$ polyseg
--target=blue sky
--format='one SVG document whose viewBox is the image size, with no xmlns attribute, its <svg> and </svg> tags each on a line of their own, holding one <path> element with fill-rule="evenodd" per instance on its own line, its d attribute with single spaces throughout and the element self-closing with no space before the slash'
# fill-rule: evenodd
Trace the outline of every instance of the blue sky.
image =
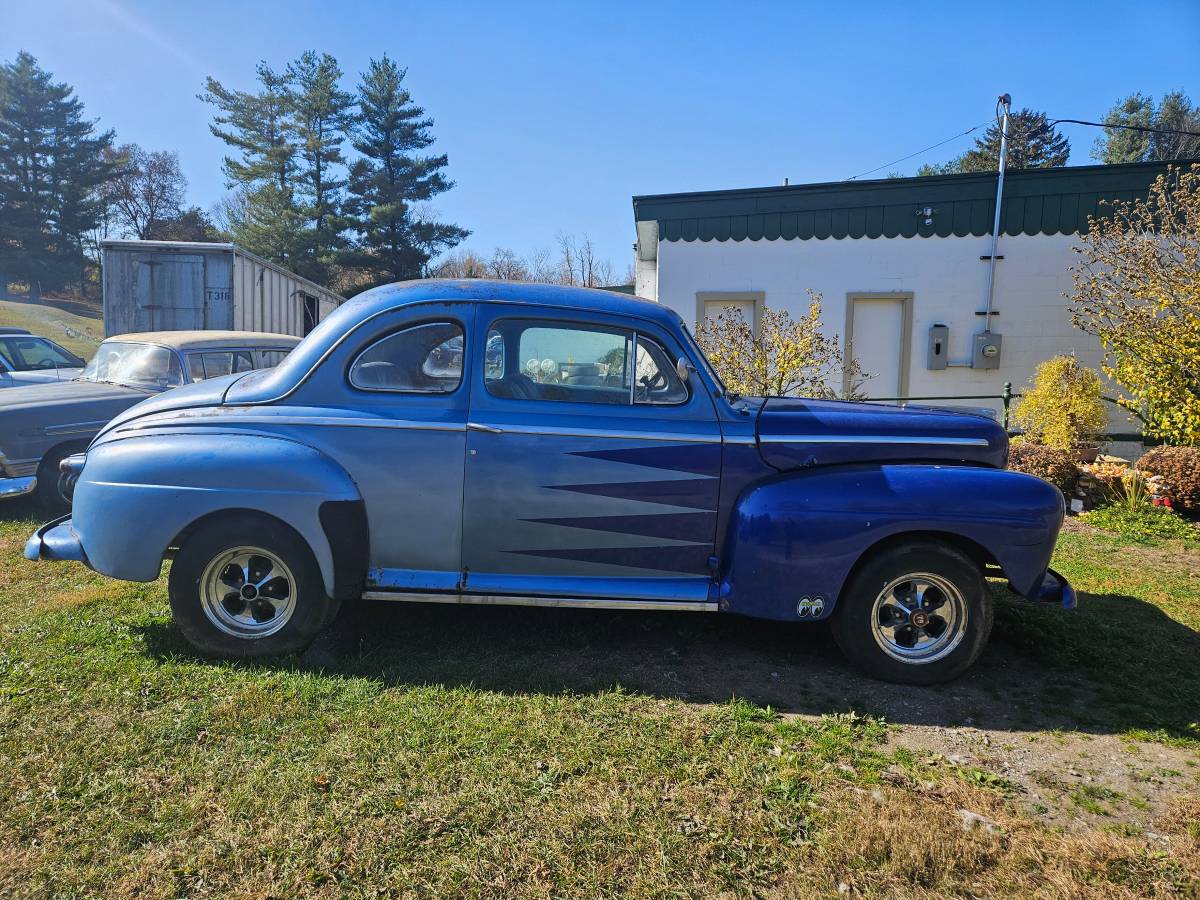
<svg viewBox="0 0 1200 900">
<path fill-rule="evenodd" d="M 232 87 L 250 88 L 258 59 L 280 67 L 308 47 L 337 56 L 351 88 L 369 58 L 386 52 L 409 69 L 407 85 L 436 121 L 437 150 L 448 153 L 456 188 L 436 201 L 442 216 L 474 231 L 467 245 L 486 253 L 500 245 L 522 252 L 553 245 L 557 233 L 588 234 L 621 271 L 632 258 L 631 195 L 842 179 L 905 155 L 990 118 L 998 93 L 1057 117 L 1099 119 L 1116 99 L 1136 90 L 1156 94 L 1182 87 L 1200 102 L 1200 2 L 964 3 L 644 3 L 263 2 L 155 3 L 138 0 L 0 0 L 0 59 L 27 48 L 59 79 L 73 84 L 90 113 L 122 141 L 177 151 L 190 184 L 190 201 L 207 208 L 225 192 L 219 163 L 225 148 L 207 132 L 211 109 L 194 98 L 209 73 Z M 1094 130 L 1071 126 L 1072 164 L 1087 164 Z M 970 144 L 966 137 L 896 168 L 911 174 L 920 162 L 945 160 Z"/>
</svg>

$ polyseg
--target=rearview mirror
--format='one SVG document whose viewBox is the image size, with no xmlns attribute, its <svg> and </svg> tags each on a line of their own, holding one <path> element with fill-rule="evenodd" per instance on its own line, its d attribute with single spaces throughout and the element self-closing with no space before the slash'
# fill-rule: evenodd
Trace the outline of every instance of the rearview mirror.
<svg viewBox="0 0 1200 900">
<path fill-rule="evenodd" d="M 676 363 L 676 372 L 681 381 L 687 382 L 691 372 L 695 369 L 684 357 L 679 357 Z"/>
</svg>

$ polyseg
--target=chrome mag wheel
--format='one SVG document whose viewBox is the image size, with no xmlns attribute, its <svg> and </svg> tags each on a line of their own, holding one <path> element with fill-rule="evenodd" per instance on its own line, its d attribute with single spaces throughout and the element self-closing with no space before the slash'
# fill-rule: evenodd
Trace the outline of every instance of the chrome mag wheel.
<svg viewBox="0 0 1200 900">
<path fill-rule="evenodd" d="M 277 555 L 258 547 L 241 546 L 224 551 L 211 560 L 205 568 L 199 582 L 201 605 L 205 615 L 215 627 L 226 634 L 243 639 L 258 639 L 274 634 L 286 625 L 296 608 L 297 582 L 291 571 Z"/>
<path fill-rule="evenodd" d="M 873 637 L 880 648 L 893 659 L 912 665 L 932 663 L 952 652 L 962 639 L 967 626 L 968 608 L 961 591 L 947 579 L 930 573 L 910 573 L 889 582 L 875 599 L 871 615 Z"/>
</svg>

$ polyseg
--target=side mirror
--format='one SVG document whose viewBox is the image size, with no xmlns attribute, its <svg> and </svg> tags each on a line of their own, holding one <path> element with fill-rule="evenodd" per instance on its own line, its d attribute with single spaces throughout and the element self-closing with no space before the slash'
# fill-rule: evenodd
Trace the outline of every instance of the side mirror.
<svg viewBox="0 0 1200 900">
<path fill-rule="evenodd" d="M 694 368 L 684 357 L 679 357 L 676 363 L 676 372 L 681 381 L 687 382 Z"/>
</svg>

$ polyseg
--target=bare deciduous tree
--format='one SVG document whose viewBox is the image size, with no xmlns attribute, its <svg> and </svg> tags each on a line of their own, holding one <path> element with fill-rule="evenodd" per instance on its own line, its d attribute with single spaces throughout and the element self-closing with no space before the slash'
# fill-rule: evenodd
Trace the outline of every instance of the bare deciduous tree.
<svg viewBox="0 0 1200 900">
<path fill-rule="evenodd" d="M 496 248 L 488 258 L 468 249 L 460 250 L 446 256 L 428 271 L 431 277 L 452 278 L 485 278 L 590 287 L 601 287 L 621 283 L 632 284 L 633 274 L 632 266 L 627 269 L 625 282 L 621 282 L 612 263 L 598 257 L 593 244 L 587 236 L 560 235 L 557 256 L 543 250 L 536 250 L 524 258 L 507 248 Z"/>
<path fill-rule="evenodd" d="M 179 217 L 187 188 L 187 181 L 180 168 L 178 155 L 172 152 L 162 151 L 149 152 L 135 144 L 127 144 L 107 152 L 108 161 L 120 165 L 119 175 L 108 187 L 108 199 L 114 211 L 117 226 L 124 232 L 139 239 L 149 239 L 161 222 Z"/>
</svg>

